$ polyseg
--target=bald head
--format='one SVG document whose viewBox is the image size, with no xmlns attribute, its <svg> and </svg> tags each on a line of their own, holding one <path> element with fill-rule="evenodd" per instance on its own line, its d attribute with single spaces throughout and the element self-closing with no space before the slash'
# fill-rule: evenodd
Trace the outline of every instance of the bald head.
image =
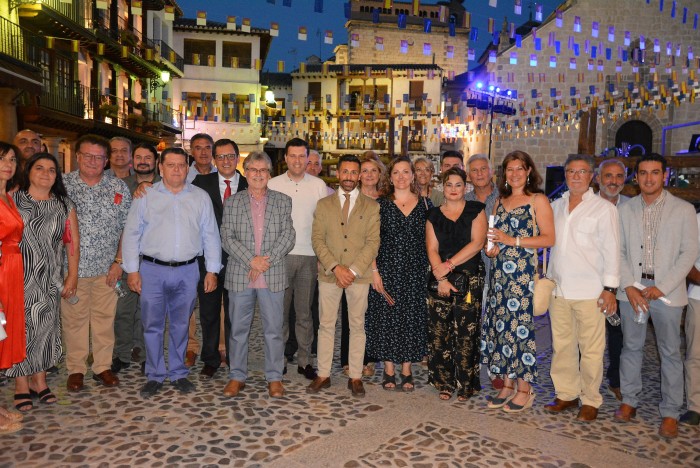
<svg viewBox="0 0 700 468">
<path fill-rule="evenodd" d="M 41 139 L 38 133 L 31 130 L 25 129 L 18 132 L 13 141 L 14 145 L 18 147 L 20 151 L 19 158 L 23 161 L 27 160 L 36 153 L 42 152 Z"/>
</svg>

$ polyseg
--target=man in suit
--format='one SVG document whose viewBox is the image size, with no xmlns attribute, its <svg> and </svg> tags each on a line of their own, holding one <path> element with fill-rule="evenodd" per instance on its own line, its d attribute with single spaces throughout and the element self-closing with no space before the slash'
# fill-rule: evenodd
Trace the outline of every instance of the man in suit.
<svg viewBox="0 0 700 468">
<path fill-rule="evenodd" d="M 204 190 L 211 198 L 218 227 L 221 228 L 223 213 L 223 204 L 232 195 L 246 189 L 248 184 L 246 180 L 236 169 L 240 154 L 237 144 L 229 139 L 220 139 L 214 145 L 214 155 L 217 165 L 217 172 L 197 175 L 192 184 Z M 201 359 L 204 365 L 199 374 L 206 378 L 211 378 L 221 365 L 221 356 L 218 349 L 221 329 L 221 313 L 222 295 L 224 303 L 224 310 L 228 310 L 229 302 L 222 280 L 218 283 L 217 288 L 211 292 L 206 293 L 201 279 L 198 285 L 199 315 L 202 334 Z M 225 278 L 226 266 L 228 255 L 222 251 L 222 262 L 224 266 L 219 274 L 221 278 Z M 230 332 L 230 322 L 225 312 L 224 333 L 227 342 Z M 204 278 L 205 267 L 204 260 L 201 256 L 199 260 L 200 276 Z M 227 352 L 228 357 L 228 346 L 226 342 Z"/>
<path fill-rule="evenodd" d="M 360 160 L 355 156 L 348 155 L 340 157 L 338 167 L 339 188 L 336 194 L 322 199 L 318 202 L 312 226 L 312 245 L 321 265 L 318 275 L 319 279 L 320 323 L 318 337 L 318 375 L 307 388 L 307 393 L 318 393 L 321 389 L 330 387 L 330 372 L 333 361 L 335 329 L 341 297 L 344 291 L 347 297 L 350 330 L 348 387 L 354 396 L 362 397 L 365 393 L 361 380 L 365 347 L 365 334 L 364 323 L 368 300 L 369 286 L 372 280 L 371 264 L 378 254 L 380 235 L 379 205 L 374 200 L 360 193 L 357 187 L 360 173 Z"/>
<path fill-rule="evenodd" d="M 284 362 L 284 343 L 282 334 L 284 291 L 288 284 L 285 265 L 287 253 L 294 247 L 295 233 L 291 216 L 292 201 L 289 196 L 266 188 L 273 165 L 266 153 L 253 152 L 245 159 L 244 168 L 249 188 L 226 200 L 221 230 L 222 246 L 229 256 L 224 287 L 228 290 L 230 303 L 228 311 L 231 324 L 229 344 L 230 379 L 223 392 L 225 396 L 235 397 L 244 389 L 247 376 L 248 341 L 256 300 L 259 307 L 265 342 L 265 373 L 270 397 L 277 398 L 284 396 L 282 381 Z"/>
<path fill-rule="evenodd" d="M 660 413 L 663 419 L 659 429 L 659 435 L 666 438 L 675 438 L 678 434 L 677 424 L 683 402 L 683 364 L 680 351 L 680 330 L 682 311 L 688 301 L 685 280 L 697 257 L 698 251 L 698 227 L 693 206 L 665 191 L 663 187 L 667 164 L 664 157 L 652 153 L 640 157 L 636 164 L 635 171 L 641 193 L 619 207 L 621 266 L 621 289 L 617 295 L 620 301 L 623 332 L 623 347 L 620 364 L 620 377 L 623 402 L 614 416 L 617 421 L 628 422 L 635 416 L 642 388 L 641 372 L 646 334 L 646 321 L 638 323 L 634 316 L 644 314 L 652 317 L 661 364 L 661 394 Z M 642 288 L 635 287 L 634 282 L 639 282 Z"/>
</svg>

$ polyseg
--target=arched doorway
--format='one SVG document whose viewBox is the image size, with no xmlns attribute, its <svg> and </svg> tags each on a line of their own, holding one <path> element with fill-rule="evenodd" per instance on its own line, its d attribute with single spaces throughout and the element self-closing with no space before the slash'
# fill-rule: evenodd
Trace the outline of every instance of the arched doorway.
<svg viewBox="0 0 700 468">
<path fill-rule="evenodd" d="M 641 145 L 644 149 L 646 154 L 652 152 L 653 131 L 649 125 L 642 121 L 638 120 L 631 120 L 631 121 L 624 123 L 617 131 L 615 135 L 615 147 L 621 148 L 623 142 L 632 146 L 635 145 Z M 642 152 L 639 148 L 635 148 L 630 152 L 629 156 L 638 156 L 642 154 Z"/>
</svg>

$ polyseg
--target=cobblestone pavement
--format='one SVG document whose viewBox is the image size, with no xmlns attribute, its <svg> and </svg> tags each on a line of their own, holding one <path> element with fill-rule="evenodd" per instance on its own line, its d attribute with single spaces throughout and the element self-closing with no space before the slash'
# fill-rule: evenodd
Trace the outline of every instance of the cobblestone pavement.
<svg viewBox="0 0 700 468">
<path fill-rule="evenodd" d="M 415 364 L 416 391 L 412 393 L 388 392 L 381 389 L 381 368 L 374 377 L 365 380 L 367 395 L 363 400 L 351 397 L 340 367 L 335 367 L 330 389 L 314 396 L 304 393 L 308 381 L 296 372 L 296 365 L 291 362 L 285 382 L 287 397 L 280 399 L 269 399 L 262 371 L 263 347 L 259 320 L 255 320 L 251 336 L 250 377 L 240 398 L 226 398 L 221 394 L 228 378 L 223 368 L 210 380 L 199 379 L 200 362 L 192 370 L 190 379 L 198 386 L 194 395 L 182 396 L 166 383 L 161 393 L 149 401 L 138 397 L 138 391 L 145 381 L 135 364 L 120 374 L 121 387 L 109 389 L 97 386 L 88 373 L 85 391 L 75 394 L 65 392 L 65 369 L 48 381 L 60 400 L 55 406 L 40 405 L 25 416 L 25 428 L 16 434 L 0 436 L 0 467 L 71 466 L 111 467 L 152 466 L 272 466 L 284 468 L 318 466 L 414 466 L 418 467 L 479 466 L 595 466 L 700 466 L 700 429 L 681 425 L 679 438 L 671 442 L 657 436 L 659 389 L 658 356 L 650 343 L 643 368 L 645 392 L 636 422 L 621 425 L 611 419 L 617 402 L 606 393 L 598 421 L 591 424 L 576 423 L 573 412 L 560 415 L 546 414 L 541 407 L 554 396 L 549 371 L 551 348 L 548 318 L 537 319 L 538 358 L 541 382 L 536 386 L 537 399 L 532 410 L 513 415 L 486 408 L 487 398 L 495 394 L 483 373 L 484 390 L 467 402 L 439 401 L 436 391 L 427 385 L 427 371 Z M 12 402 L 12 384 L 0 389 L 0 398 L 9 407 Z"/>
</svg>

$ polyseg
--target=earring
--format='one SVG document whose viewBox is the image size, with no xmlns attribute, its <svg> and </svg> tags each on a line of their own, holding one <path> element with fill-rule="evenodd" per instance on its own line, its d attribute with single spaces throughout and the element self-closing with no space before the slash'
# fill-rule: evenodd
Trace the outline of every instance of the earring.
<svg viewBox="0 0 700 468">
<path fill-rule="evenodd" d="M 529 174 L 527 177 L 526 184 L 529 185 Z"/>
<path fill-rule="evenodd" d="M 506 179 L 505 183 L 505 187 L 507 190 L 508 186 L 508 183 Z"/>
</svg>

